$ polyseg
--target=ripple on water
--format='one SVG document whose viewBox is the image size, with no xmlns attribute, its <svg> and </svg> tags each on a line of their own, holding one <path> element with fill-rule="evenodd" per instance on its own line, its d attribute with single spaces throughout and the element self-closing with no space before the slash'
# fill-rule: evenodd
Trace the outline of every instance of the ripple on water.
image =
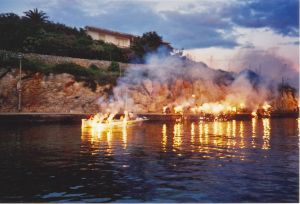
<svg viewBox="0 0 300 204">
<path fill-rule="evenodd" d="M 178 124 L 170 123 L 146 123 L 128 128 L 126 134 L 122 131 L 116 129 L 108 134 L 104 132 L 102 136 L 82 132 L 77 125 L 26 126 L 22 127 L 0 127 L 0 202 L 156 202 L 297 202 L 299 190 L 299 133 L 297 127 L 297 121 L 293 119 L 272 119 L 270 123 L 260 120 L 254 121 L 243 121 L 193 124 L 189 123 Z"/>
</svg>

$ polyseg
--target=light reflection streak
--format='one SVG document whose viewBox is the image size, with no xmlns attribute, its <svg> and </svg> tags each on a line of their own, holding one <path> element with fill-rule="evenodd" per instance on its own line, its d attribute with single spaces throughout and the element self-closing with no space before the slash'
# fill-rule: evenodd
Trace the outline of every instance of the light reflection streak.
<svg viewBox="0 0 300 204">
<path fill-rule="evenodd" d="M 107 144 L 108 146 L 107 151 L 108 153 L 112 153 L 112 128 L 111 126 L 107 132 L 106 131 L 107 140 Z"/>
<path fill-rule="evenodd" d="M 222 122 L 224 123 L 220 122 L 219 123 L 219 127 L 218 131 L 219 129 L 218 133 L 219 135 L 223 135 L 224 131 L 223 125 L 226 123 Z"/>
<path fill-rule="evenodd" d="M 256 132 L 257 118 L 255 117 L 253 118 L 252 119 L 252 138 L 251 143 L 253 148 L 256 148 L 255 141 L 256 136 Z"/>
<path fill-rule="evenodd" d="M 128 139 L 128 132 L 127 134 L 128 126 L 123 124 L 122 128 L 115 128 L 112 126 L 108 126 L 107 128 L 103 128 L 100 126 L 95 126 L 91 128 L 82 128 L 82 130 L 81 139 L 84 141 L 88 141 L 93 146 L 97 145 L 105 147 L 105 151 L 110 155 L 113 151 L 115 147 L 114 145 L 116 140 L 120 140 L 120 143 L 118 143 L 124 150 L 127 149 Z"/>
<path fill-rule="evenodd" d="M 226 135 L 229 136 L 231 135 L 231 131 L 232 131 L 231 127 L 231 123 L 229 121 L 225 123 L 227 124 L 226 132 Z"/>
<path fill-rule="evenodd" d="M 203 144 L 203 135 L 204 137 L 203 132 L 203 123 L 201 120 L 199 123 L 199 140 L 200 144 Z"/>
<path fill-rule="evenodd" d="M 245 122 L 241 121 L 239 127 L 240 142 L 240 148 L 245 148 L 244 137 L 244 123 Z"/>
<path fill-rule="evenodd" d="M 264 118 L 262 119 L 263 125 L 263 144 L 262 149 L 269 149 L 270 147 L 269 143 L 270 137 L 270 133 L 271 129 L 270 124 L 270 118 Z"/>
<path fill-rule="evenodd" d="M 223 126 L 227 123 L 222 122 L 218 122 L 218 131 L 217 144 L 219 145 L 223 145 L 224 136 L 223 133 L 224 135 L 224 130 Z M 226 140 L 226 137 L 225 138 Z"/>
<path fill-rule="evenodd" d="M 217 135 L 218 131 L 218 123 L 219 122 L 215 121 L 213 123 L 213 134 L 216 135 Z"/>
<path fill-rule="evenodd" d="M 232 146 L 236 146 L 236 142 L 237 144 L 236 139 L 236 120 L 233 120 L 232 123 L 232 137 L 234 137 L 230 140 L 232 140 Z"/>
<path fill-rule="evenodd" d="M 195 139 L 195 124 L 193 123 L 191 123 L 191 143 L 193 146 Z"/>
<path fill-rule="evenodd" d="M 208 139 L 209 131 L 209 127 L 207 123 L 205 123 L 204 126 L 204 130 L 205 144 L 208 144 Z"/>
<path fill-rule="evenodd" d="M 127 125 L 124 125 L 122 129 L 122 135 L 123 149 L 126 149 L 127 147 Z"/>
<path fill-rule="evenodd" d="M 175 123 L 174 128 L 173 135 L 174 133 L 173 144 L 173 151 L 177 151 L 175 150 L 180 147 L 182 143 L 182 137 L 181 139 L 182 133 L 182 126 L 184 126 L 180 123 Z"/>
<path fill-rule="evenodd" d="M 213 126 L 213 132 L 212 141 L 214 145 L 217 145 L 217 138 L 219 130 L 219 122 L 218 121 L 214 121 Z"/>
<path fill-rule="evenodd" d="M 231 128 L 231 122 L 227 121 L 229 122 L 226 122 L 227 127 L 226 128 L 226 146 L 231 146 L 231 139 L 230 138 L 232 129 Z"/>
<path fill-rule="evenodd" d="M 167 138 L 167 128 L 166 124 L 163 124 L 162 129 L 162 147 L 164 152 L 166 152 Z"/>
<path fill-rule="evenodd" d="M 209 133 L 209 127 L 207 123 L 202 121 L 200 121 L 199 124 L 199 142 L 198 151 L 204 153 L 209 153 L 208 141 L 209 141 L 208 135 Z"/>
</svg>

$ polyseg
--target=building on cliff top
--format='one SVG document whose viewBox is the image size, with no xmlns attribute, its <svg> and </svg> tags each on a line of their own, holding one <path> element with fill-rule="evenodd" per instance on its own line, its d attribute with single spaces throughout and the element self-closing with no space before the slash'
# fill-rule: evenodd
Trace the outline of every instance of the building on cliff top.
<svg viewBox="0 0 300 204">
<path fill-rule="evenodd" d="M 94 40 L 101 40 L 107 43 L 111 43 L 121 48 L 129 48 L 134 39 L 134 38 L 139 37 L 134 35 L 123 33 L 118 32 L 105 29 L 88 26 L 86 26 L 85 29 L 86 33 Z"/>
</svg>

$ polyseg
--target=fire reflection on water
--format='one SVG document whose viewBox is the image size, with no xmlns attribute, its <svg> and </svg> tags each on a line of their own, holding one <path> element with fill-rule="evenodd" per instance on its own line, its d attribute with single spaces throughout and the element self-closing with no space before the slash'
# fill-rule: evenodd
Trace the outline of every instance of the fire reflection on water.
<svg viewBox="0 0 300 204">
<path fill-rule="evenodd" d="M 244 137 L 244 123 L 242 120 L 239 125 L 239 129 L 240 141 L 240 148 L 245 148 Z"/>
<path fill-rule="evenodd" d="M 201 120 L 199 123 L 199 139 L 200 145 L 203 144 L 203 123 Z"/>
<path fill-rule="evenodd" d="M 106 130 L 106 135 L 108 147 L 109 152 L 110 151 L 112 146 L 112 128 L 108 128 L 110 129 L 107 131 Z"/>
<path fill-rule="evenodd" d="M 193 122 L 181 122 L 157 124 L 144 124 L 145 126 L 149 125 L 153 125 L 154 129 L 150 128 L 144 128 L 146 132 L 153 144 L 156 144 L 155 148 L 160 148 L 164 152 L 174 151 L 180 154 L 184 151 L 198 152 L 205 153 L 210 153 L 214 151 L 220 150 L 228 152 L 240 149 L 244 149 L 259 148 L 263 150 L 270 149 L 271 123 L 269 118 L 260 119 L 254 118 L 250 122 L 233 120 L 224 122 L 219 121 L 209 122 L 201 121 L 197 123 Z M 136 127 L 136 126 L 131 127 L 132 133 L 128 134 L 128 126 L 123 126 L 118 129 L 110 127 L 106 129 L 93 128 L 89 129 L 82 129 L 82 141 L 88 141 L 95 147 L 100 144 L 103 147 L 107 149 L 107 153 L 112 153 L 119 145 L 123 150 L 128 149 L 128 145 L 133 142 L 132 132 L 143 129 L 141 126 Z M 161 128 L 158 131 L 161 135 L 157 135 L 157 128 Z M 300 127 L 300 123 L 298 119 L 298 128 Z M 159 143 L 155 143 L 156 139 Z M 240 156 L 241 159 L 245 156 Z"/>
<path fill-rule="evenodd" d="M 194 143 L 195 135 L 195 124 L 193 123 L 191 123 L 191 142 Z"/>
<path fill-rule="evenodd" d="M 264 118 L 262 119 L 263 123 L 263 145 L 262 149 L 269 149 L 270 145 L 269 146 L 270 134 L 271 130 L 270 123 L 270 118 Z"/>
<path fill-rule="evenodd" d="M 235 137 L 236 135 L 236 120 L 233 120 L 232 123 L 232 136 Z"/>
<path fill-rule="evenodd" d="M 175 123 L 174 128 L 173 135 L 174 133 L 173 142 L 173 151 L 175 151 L 181 146 L 182 142 L 182 132 L 183 124 L 181 123 Z"/>
<path fill-rule="evenodd" d="M 122 135 L 123 149 L 126 149 L 127 147 L 127 127 L 125 124 L 122 128 Z"/>
<path fill-rule="evenodd" d="M 121 144 L 123 149 L 127 149 L 128 137 L 128 127 L 125 125 L 120 128 L 115 128 L 111 127 L 107 128 L 82 128 L 81 140 L 83 141 L 87 141 L 91 143 L 92 147 L 96 147 L 100 145 L 105 146 L 106 152 L 109 154 L 111 154 L 114 148 L 114 144 L 116 140 L 117 139 L 121 141 L 120 144 Z M 121 137 L 120 139 L 120 135 L 121 133 Z"/>
<path fill-rule="evenodd" d="M 167 140 L 167 125 L 165 124 L 163 124 L 162 131 L 162 148 L 164 152 L 166 152 Z"/>
<path fill-rule="evenodd" d="M 192 123 L 191 124 L 191 145 L 194 146 L 195 140 L 195 126 L 194 122 Z M 194 151 L 193 148 L 192 151 Z"/>
<path fill-rule="evenodd" d="M 251 143 L 253 148 L 256 148 L 255 141 L 256 136 L 256 132 L 257 118 L 255 117 L 253 118 L 252 119 L 252 124 L 251 122 L 252 126 L 252 139 Z"/>
</svg>

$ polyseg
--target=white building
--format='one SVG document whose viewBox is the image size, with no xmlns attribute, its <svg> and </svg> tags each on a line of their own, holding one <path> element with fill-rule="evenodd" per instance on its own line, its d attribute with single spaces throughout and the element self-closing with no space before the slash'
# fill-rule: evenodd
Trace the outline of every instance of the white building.
<svg viewBox="0 0 300 204">
<path fill-rule="evenodd" d="M 101 40 L 107 43 L 111 43 L 121 48 L 129 48 L 132 42 L 136 36 L 129 34 L 117 32 L 105 29 L 87 26 L 85 28 L 86 33 L 94 40 Z"/>
</svg>

